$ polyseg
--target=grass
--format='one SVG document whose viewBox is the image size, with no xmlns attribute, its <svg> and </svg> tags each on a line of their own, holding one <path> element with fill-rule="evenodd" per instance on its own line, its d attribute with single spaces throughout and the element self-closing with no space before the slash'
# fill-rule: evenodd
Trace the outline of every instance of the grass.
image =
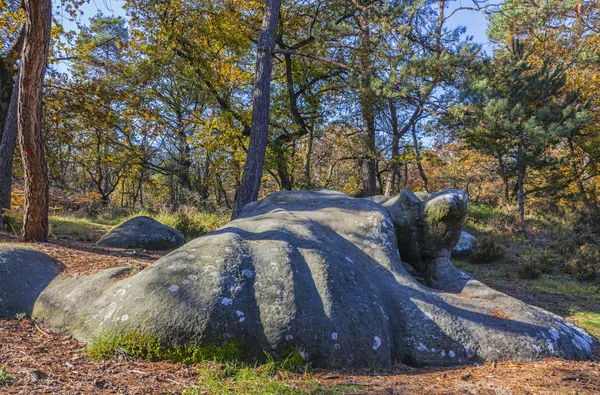
<svg viewBox="0 0 600 395">
<path fill-rule="evenodd" d="M 186 390 L 184 394 L 191 395 L 208 393 L 213 394 L 307 394 L 341 394 L 354 390 L 351 386 L 323 386 L 308 374 L 308 365 L 298 352 L 293 352 L 282 361 L 275 361 L 269 354 L 265 353 L 267 362 L 260 365 L 249 365 L 240 361 L 239 351 L 235 343 L 230 342 L 221 347 L 217 346 L 195 347 L 163 347 L 158 340 L 151 336 L 132 333 L 124 335 L 101 335 L 92 340 L 87 348 L 88 354 L 95 361 L 114 358 L 140 358 L 152 361 L 166 360 L 191 364 L 198 364 L 202 378 L 197 386 Z"/>
<path fill-rule="evenodd" d="M 566 264 L 573 255 L 574 247 L 569 237 L 572 232 L 568 223 L 562 218 L 555 218 L 548 214 L 529 214 L 526 219 L 526 232 L 522 232 L 516 223 L 514 216 L 504 210 L 479 204 L 471 204 L 465 228 L 479 240 L 489 238 L 506 248 L 506 255 L 486 265 L 476 264 L 466 261 L 454 261 L 455 265 L 491 287 L 507 293 L 561 315 L 574 322 L 600 339 L 600 282 L 581 281 L 565 272 Z M 535 275 L 526 275 L 530 270 L 535 270 Z"/>
<path fill-rule="evenodd" d="M 11 380 L 12 379 L 12 375 L 6 371 L 4 367 L 0 366 L 0 387 L 3 386 L 7 386 Z"/>
<path fill-rule="evenodd" d="M 587 330 L 591 334 L 600 340 L 600 313 L 588 312 L 583 312 L 575 311 L 568 318 L 577 325 Z"/>
<path fill-rule="evenodd" d="M 83 217 L 75 215 L 52 215 L 49 219 L 49 234 L 50 238 L 65 237 L 78 241 L 94 243 L 113 228 L 126 221 L 138 216 L 148 216 L 166 225 L 181 231 L 189 241 L 219 228 L 227 223 L 230 218 L 229 213 L 199 211 L 192 207 L 182 207 L 177 212 L 161 211 L 152 212 L 148 211 L 126 212 L 121 210 L 111 211 L 92 217 Z M 10 224 L 13 230 L 11 233 L 20 234 L 21 214 L 14 211 Z"/>
<path fill-rule="evenodd" d="M 213 345 L 201 347 L 189 347 L 185 346 L 171 347 L 166 347 L 161 344 L 159 340 L 149 335 L 133 333 L 119 335 L 107 334 L 103 334 L 92 339 L 87 347 L 88 354 L 92 359 L 97 361 L 116 357 L 133 358 L 139 358 L 154 361 L 160 361 L 164 360 L 172 362 L 180 362 L 188 364 L 204 362 L 204 361 L 227 362 L 234 362 L 239 360 L 240 354 L 237 345 L 233 342 L 229 342 L 221 346 Z"/>
<path fill-rule="evenodd" d="M 75 238 L 81 241 L 95 242 L 112 228 L 110 225 L 99 223 L 87 218 L 80 218 L 69 216 L 53 216 L 49 218 L 50 229 L 50 233 L 55 236 L 60 235 L 67 235 Z"/>
<path fill-rule="evenodd" d="M 279 364 L 270 357 L 265 364 L 253 366 L 245 364 L 203 365 L 200 370 L 201 379 L 198 385 L 183 392 L 184 395 L 215 394 L 267 394 L 271 395 L 284 394 L 290 395 L 311 394 L 342 394 L 359 392 L 359 388 L 354 385 L 347 386 L 343 385 L 324 386 L 306 372 L 300 373 L 285 368 L 283 364 Z"/>
<path fill-rule="evenodd" d="M 578 299 L 582 301 L 596 303 L 600 304 L 600 286 L 590 283 L 580 282 L 563 275 L 561 276 L 544 276 L 539 279 L 527 282 L 527 283 L 533 291 L 547 294 L 564 296 Z"/>
</svg>

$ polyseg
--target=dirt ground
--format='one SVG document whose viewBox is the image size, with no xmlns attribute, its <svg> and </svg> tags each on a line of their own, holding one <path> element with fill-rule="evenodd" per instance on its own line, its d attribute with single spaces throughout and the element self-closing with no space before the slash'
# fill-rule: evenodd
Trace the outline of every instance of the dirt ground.
<svg viewBox="0 0 600 395">
<path fill-rule="evenodd" d="M 10 374 L 7 385 L 0 386 L 0 393 L 15 394 L 59 393 L 64 394 L 153 394 L 178 393 L 197 384 L 201 377 L 198 367 L 162 362 L 151 362 L 135 360 L 115 360 L 95 362 L 87 357 L 84 346 L 73 339 L 52 333 L 49 329 L 28 319 L 20 320 L 0 320 L 0 367 Z M 325 385 L 353 388 L 347 393 L 366 393 L 391 394 L 600 394 L 600 362 L 574 362 L 555 359 L 540 362 L 502 363 L 441 369 L 437 368 L 416 369 L 400 365 L 390 371 L 371 372 L 359 371 L 312 371 L 310 376 Z M 141 251 L 135 252 L 99 247 L 92 244 L 60 238 L 49 243 L 37 244 L 36 248 L 58 259 L 64 266 L 64 273 L 71 274 L 92 271 L 113 267 L 128 266 L 139 269 L 161 257 L 164 253 Z M 5 234 L 0 236 L 0 242 L 15 241 Z"/>
</svg>

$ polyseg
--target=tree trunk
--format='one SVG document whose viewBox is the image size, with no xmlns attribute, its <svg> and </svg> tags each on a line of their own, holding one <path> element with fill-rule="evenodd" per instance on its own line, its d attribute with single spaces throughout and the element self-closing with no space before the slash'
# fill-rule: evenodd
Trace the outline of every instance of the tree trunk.
<svg viewBox="0 0 600 395">
<path fill-rule="evenodd" d="M 510 200 L 509 192 L 510 190 L 508 172 L 505 164 L 500 153 L 498 153 L 498 159 L 499 169 L 500 175 L 502 179 L 504 187 L 504 200 L 506 204 L 508 204 Z"/>
<path fill-rule="evenodd" d="M 399 188 L 395 188 L 398 183 L 396 181 L 400 178 L 397 158 L 399 154 L 399 145 L 400 137 L 398 120 L 397 115 L 397 109 L 392 99 L 390 99 L 389 102 L 390 114 L 391 118 L 392 134 L 391 154 L 390 169 L 386 181 L 385 196 L 391 196 L 399 193 Z"/>
<path fill-rule="evenodd" d="M 237 218 L 245 205 L 257 200 L 261 182 L 268 136 L 270 108 L 270 94 L 272 67 L 272 56 L 275 43 L 275 37 L 280 15 L 281 0 L 267 0 L 258 47 L 253 95 L 253 111 L 249 145 L 242 180 L 236 196 L 232 219 Z"/>
<path fill-rule="evenodd" d="M 314 133 L 312 128 L 311 128 L 308 135 L 305 152 L 304 157 L 304 164 L 303 162 L 304 170 L 304 177 L 305 187 L 308 189 L 312 187 L 311 166 L 311 160 L 313 148 Z"/>
<path fill-rule="evenodd" d="M 19 72 L 17 75 L 17 82 L 13 90 L 9 108 L 7 114 L 1 141 L 0 142 L 0 213 L 3 209 L 11 209 L 12 174 L 13 168 L 13 161 L 18 135 L 18 122 L 17 118 L 18 112 L 18 90 Z"/>
<path fill-rule="evenodd" d="M 413 142 L 413 146 L 415 153 L 416 160 L 419 173 L 423 181 L 425 192 L 429 193 L 428 179 L 422 165 L 422 161 L 420 153 L 418 137 L 416 131 L 416 125 L 413 125 L 412 132 Z"/>
<path fill-rule="evenodd" d="M 48 58 L 52 17 L 52 5 L 51 0 L 23 0 L 26 18 L 24 43 L 21 61 L 21 75 L 19 79 L 18 121 L 19 131 L 19 144 L 21 148 L 25 183 L 25 200 L 24 217 L 22 231 L 23 238 L 27 241 L 45 241 L 48 233 L 48 223 L 49 191 L 47 166 L 44 154 L 41 119 L 42 111 L 42 94 L 44 77 Z"/>
<path fill-rule="evenodd" d="M 277 174 L 279 178 L 280 189 L 289 191 L 293 189 L 292 181 L 291 181 L 288 169 L 287 156 L 287 151 L 284 146 L 280 145 L 278 146 L 274 146 L 276 161 L 276 166 Z"/>
<path fill-rule="evenodd" d="M 373 70 L 372 53 L 371 34 L 369 20 L 366 14 L 367 11 L 363 9 L 359 12 L 360 36 L 360 61 L 361 69 L 359 95 L 363 127 L 364 151 L 365 149 L 362 165 L 362 169 L 363 191 L 366 196 L 373 196 L 377 194 L 377 175 L 376 162 L 377 154 L 375 134 L 375 117 L 374 100 L 375 96 L 372 87 L 372 74 Z"/>
<path fill-rule="evenodd" d="M 0 57 L 0 138 L 5 127 L 5 123 L 9 113 L 9 109 L 12 98 L 14 87 L 16 86 L 12 68 L 5 59 Z"/>
<path fill-rule="evenodd" d="M 518 178 L 517 182 L 518 194 L 518 207 L 519 221 L 522 226 L 525 220 L 525 202 L 524 185 L 526 168 L 525 166 L 521 166 L 518 171 Z"/>
<path fill-rule="evenodd" d="M 191 149 L 187 141 L 187 137 L 186 133 L 182 129 L 177 133 L 178 149 L 179 153 L 178 160 L 178 164 L 177 175 L 181 190 L 191 190 L 192 186 L 190 174 L 190 169 L 192 165 L 191 154 Z"/>
<path fill-rule="evenodd" d="M 571 161 L 572 173 L 577 185 L 579 193 L 581 199 L 584 204 L 585 208 L 589 210 L 594 208 L 594 206 L 588 197 L 587 193 L 579 175 L 577 164 L 576 155 L 573 138 L 568 136 L 568 144 L 570 152 L 571 157 Z"/>
</svg>

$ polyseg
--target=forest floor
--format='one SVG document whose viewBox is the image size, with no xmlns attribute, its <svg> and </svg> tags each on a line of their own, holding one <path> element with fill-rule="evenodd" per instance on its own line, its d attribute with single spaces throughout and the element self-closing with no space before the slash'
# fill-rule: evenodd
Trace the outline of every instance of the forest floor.
<svg viewBox="0 0 600 395">
<path fill-rule="evenodd" d="M 366 393 L 399 394 L 600 394 L 600 362 L 576 362 L 552 359 L 539 362 L 499 363 L 449 368 L 413 368 L 400 365 L 389 371 L 373 369 L 358 371 L 333 371 L 311 370 L 302 374 L 276 369 L 265 374 L 261 367 L 237 370 L 232 374 L 223 374 L 223 366 L 211 363 L 190 366 L 165 362 L 153 362 L 121 358 L 96 362 L 88 356 L 85 346 L 73 339 L 52 333 L 47 327 L 25 318 L 0 321 L 0 393 L 113 393 L 138 394 L 183 393 L 196 394 L 231 393 L 303 393 L 348 394 Z M 530 282 L 517 279 L 509 260 L 492 265 L 474 265 L 458 261 L 458 266 L 489 285 L 532 304 L 551 310 L 583 326 L 596 336 L 600 336 L 600 294 L 597 289 L 557 277 L 547 276 Z M 55 237 L 49 242 L 32 246 L 60 260 L 64 267 L 64 273 L 72 274 L 126 266 L 139 270 L 160 258 L 165 253 L 120 250 L 96 246 L 88 240 L 104 230 L 93 224 L 77 224 L 53 232 Z M 20 243 L 17 238 L 7 233 L 0 233 L 0 243 Z"/>
</svg>

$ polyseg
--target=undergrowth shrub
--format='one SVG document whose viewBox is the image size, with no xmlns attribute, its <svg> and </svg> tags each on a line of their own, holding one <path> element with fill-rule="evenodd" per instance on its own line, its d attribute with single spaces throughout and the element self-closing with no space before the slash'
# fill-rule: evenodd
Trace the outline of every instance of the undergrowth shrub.
<svg viewBox="0 0 600 395">
<path fill-rule="evenodd" d="M 580 247 L 576 255 L 569 261 L 565 267 L 565 271 L 581 281 L 592 281 L 600 278 L 600 249 L 597 245 L 591 244 L 586 244 Z"/>
<path fill-rule="evenodd" d="M 190 206 L 183 206 L 178 209 L 176 213 L 161 212 L 155 217 L 158 221 L 175 228 L 184 234 L 188 240 L 194 239 L 219 228 L 227 223 L 229 219 L 227 213 L 212 212 L 200 211 L 194 207 Z"/>
<path fill-rule="evenodd" d="M 471 263 L 478 264 L 482 264 L 491 263 L 496 261 L 502 258 L 506 255 L 506 249 L 503 245 L 499 243 L 492 237 L 488 236 L 484 236 L 478 240 L 478 244 L 473 250 L 470 255 L 468 259 Z"/>
<path fill-rule="evenodd" d="M 556 253 L 555 250 L 548 247 L 542 248 L 533 248 L 523 255 L 521 259 L 522 264 L 536 270 L 541 274 L 551 274 L 558 268 L 561 261 L 560 255 Z"/>
<path fill-rule="evenodd" d="M 541 277 L 542 273 L 538 264 L 534 262 L 526 262 L 517 269 L 517 273 L 520 278 L 526 280 L 535 280 Z"/>
<path fill-rule="evenodd" d="M 588 210 L 576 213 L 570 220 L 573 225 L 573 230 L 572 235 L 577 246 L 582 246 L 588 244 L 595 244 L 596 246 L 600 246 L 600 207 L 593 210 Z"/>
</svg>

